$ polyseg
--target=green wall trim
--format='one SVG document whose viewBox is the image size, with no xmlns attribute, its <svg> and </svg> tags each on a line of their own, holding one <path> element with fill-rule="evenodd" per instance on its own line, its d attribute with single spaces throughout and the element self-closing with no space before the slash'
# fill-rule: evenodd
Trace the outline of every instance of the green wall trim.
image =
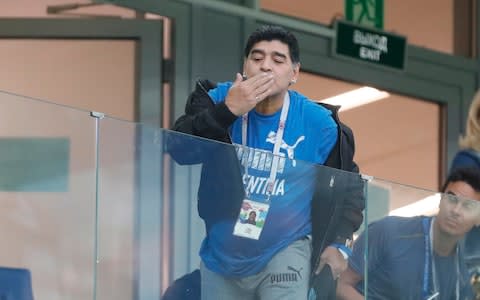
<svg viewBox="0 0 480 300">
<path fill-rule="evenodd" d="M 69 138 L 53 138 L 23 137 L 21 138 L 0 138 L 0 190 L 11 192 L 68 192 L 70 152 L 70 142 Z"/>
</svg>

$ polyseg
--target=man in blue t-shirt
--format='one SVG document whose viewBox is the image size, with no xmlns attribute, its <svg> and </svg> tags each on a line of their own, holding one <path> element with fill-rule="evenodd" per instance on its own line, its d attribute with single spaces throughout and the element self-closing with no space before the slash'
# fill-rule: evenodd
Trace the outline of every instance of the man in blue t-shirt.
<svg viewBox="0 0 480 300">
<path fill-rule="evenodd" d="M 364 265 L 365 240 L 363 234 L 358 239 L 354 246 L 352 255 L 349 260 L 349 268 L 341 275 L 337 289 L 337 298 L 351 300 L 364 299 L 364 270 L 368 267 L 368 299 L 411 300 L 427 299 L 444 300 L 468 300 L 473 299 L 472 288 L 469 282 L 469 277 L 460 243 L 466 233 L 474 227 L 480 225 L 480 171 L 475 169 L 457 169 L 448 178 L 442 190 L 443 194 L 441 199 L 437 216 L 433 217 L 387 217 L 371 224 L 368 228 L 368 265 Z"/>
<path fill-rule="evenodd" d="M 334 108 L 321 105 L 288 88 L 298 80 L 300 67 L 298 42 L 293 34 L 278 26 L 262 26 L 250 35 L 244 53 L 243 74 L 237 73 L 234 81 L 215 84 L 208 81 L 199 81 L 195 90 L 188 99 L 185 112 L 175 123 L 174 130 L 236 145 L 236 154 L 241 164 L 241 175 L 231 174 L 234 167 L 227 167 L 221 159 L 229 156 L 228 151 L 204 154 L 198 201 L 199 214 L 205 221 L 207 233 L 200 250 L 201 259 L 202 299 L 306 299 L 312 273 L 319 273 L 325 264 L 329 265 L 335 279 L 346 267 L 345 254 L 339 250 L 358 228 L 362 221 L 362 211 L 364 206 L 360 176 L 343 176 L 319 178 L 319 170 L 314 165 L 320 164 L 348 171 L 359 172 L 353 160 L 354 144 L 352 131 L 339 121 Z M 176 161 L 188 161 L 181 154 L 189 155 L 178 139 L 172 139 L 168 149 Z M 239 202 L 233 190 L 236 186 L 226 189 L 228 179 L 241 177 L 245 194 Z M 245 222 L 251 210 L 257 211 L 255 225 Z M 356 186 L 346 191 L 346 182 L 341 181 L 346 178 L 356 178 L 349 182 Z M 318 189 L 319 182 L 325 183 L 326 189 Z"/>
</svg>

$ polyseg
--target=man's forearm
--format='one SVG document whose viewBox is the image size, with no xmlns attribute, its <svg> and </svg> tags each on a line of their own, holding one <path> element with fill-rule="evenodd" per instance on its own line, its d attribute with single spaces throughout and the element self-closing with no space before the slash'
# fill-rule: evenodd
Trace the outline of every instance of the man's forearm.
<svg viewBox="0 0 480 300">
<path fill-rule="evenodd" d="M 359 293 L 354 287 L 347 284 L 345 284 L 339 283 L 337 287 L 337 299 L 340 300 L 364 300 L 364 296 Z"/>
<path fill-rule="evenodd" d="M 337 299 L 350 300 L 363 300 L 364 296 L 359 293 L 354 287 L 362 281 L 362 277 L 355 271 L 349 267 L 348 267 L 346 271 L 342 273 L 338 280 L 337 287 Z"/>
</svg>

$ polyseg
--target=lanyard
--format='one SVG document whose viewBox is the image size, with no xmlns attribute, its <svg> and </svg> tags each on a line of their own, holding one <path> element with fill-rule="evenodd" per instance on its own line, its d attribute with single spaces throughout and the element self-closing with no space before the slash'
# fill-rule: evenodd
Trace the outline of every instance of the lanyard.
<svg viewBox="0 0 480 300">
<path fill-rule="evenodd" d="M 266 191 L 269 199 L 271 194 L 272 193 L 277 174 L 279 159 L 280 149 L 283 138 L 286 120 L 287 119 L 290 101 L 288 90 L 285 95 L 280 117 L 279 123 L 276 135 L 273 151 L 273 156 L 272 165 L 269 178 L 267 182 L 267 187 Z M 247 140 L 248 118 L 248 112 L 242 116 L 242 144 L 245 148 L 247 145 Z M 247 170 L 248 166 L 248 158 L 245 169 L 245 174 L 248 174 Z"/>
<path fill-rule="evenodd" d="M 436 270 L 435 262 L 433 250 L 433 233 L 434 219 L 433 217 L 429 223 L 429 218 L 423 218 L 422 221 L 424 231 L 425 253 L 424 273 L 423 284 L 423 299 L 429 300 L 434 299 L 439 296 L 438 288 L 438 284 Z M 460 300 L 460 285 L 459 281 L 460 275 L 460 271 L 458 255 L 458 245 L 457 243 L 455 256 L 456 274 L 456 289 L 455 293 L 456 295 L 455 299 Z M 431 269 L 433 290 L 433 294 L 430 296 L 429 282 L 430 266 L 431 262 Z"/>
</svg>

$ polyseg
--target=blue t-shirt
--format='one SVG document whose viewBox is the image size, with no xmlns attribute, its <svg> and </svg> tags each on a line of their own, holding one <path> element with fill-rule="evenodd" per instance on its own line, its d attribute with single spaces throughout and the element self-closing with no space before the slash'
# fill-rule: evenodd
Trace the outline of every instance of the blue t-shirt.
<svg viewBox="0 0 480 300">
<path fill-rule="evenodd" d="M 406 218 L 402 217 L 387 217 L 369 225 L 368 230 L 368 299 L 377 300 L 383 299 L 396 300 L 423 300 L 423 290 L 425 259 L 425 231 L 422 222 L 423 217 Z M 455 256 L 442 257 L 434 254 L 440 296 L 435 300 L 454 300 L 457 276 Z M 364 252 L 365 246 L 364 233 L 358 237 L 354 246 L 353 253 L 349 261 L 349 266 L 362 277 L 364 273 Z M 468 274 L 461 252 L 459 256 L 460 264 L 460 299 L 472 299 L 472 291 L 468 281 Z M 359 292 L 363 294 L 364 286 L 363 279 L 356 287 Z M 433 284 L 431 272 L 427 276 L 430 288 Z M 429 295 L 434 294 L 431 290 Z"/>
<path fill-rule="evenodd" d="M 310 207 L 314 189 L 315 167 L 313 163 L 323 164 L 337 140 L 337 126 L 331 115 L 330 111 L 311 101 L 297 92 L 289 91 L 290 104 L 280 151 L 280 162 L 270 202 L 269 212 L 259 240 L 254 240 L 233 235 L 233 230 L 236 220 L 226 220 L 215 223 L 210 229 L 202 244 L 200 255 L 204 263 L 210 270 L 228 277 L 244 277 L 258 273 L 265 267 L 274 255 L 296 240 L 311 233 Z M 238 118 L 230 128 L 230 133 L 234 144 L 237 144 L 237 153 L 243 165 L 248 165 L 248 171 L 243 176 L 245 188 L 252 199 L 263 203 L 266 199 L 266 184 L 270 174 L 272 154 L 281 111 L 268 115 L 263 115 L 253 110 L 248 115 L 247 147 L 256 149 L 248 152 L 241 146 L 242 140 L 242 118 Z M 208 93 L 215 103 L 223 102 L 232 83 L 222 83 Z"/>
</svg>

